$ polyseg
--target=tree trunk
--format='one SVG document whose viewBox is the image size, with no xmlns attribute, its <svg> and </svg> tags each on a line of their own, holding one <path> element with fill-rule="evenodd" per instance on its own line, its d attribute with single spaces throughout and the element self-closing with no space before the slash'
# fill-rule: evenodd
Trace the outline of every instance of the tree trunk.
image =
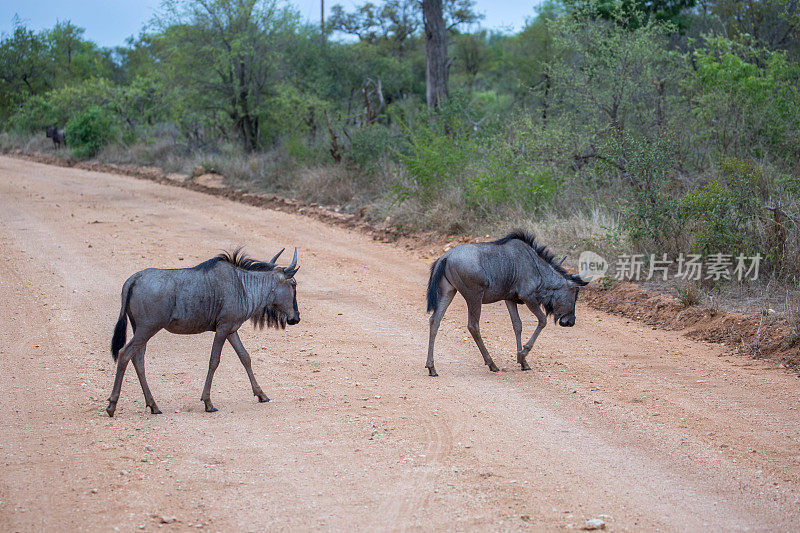
<svg viewBox="0 0 800 533">
<path fill-rule="evenodd" d="M 448 68 L 446 30 L 443 14 L 443 7 L 442 0 L 423 0 L 422 5 L 426 38 L 426 55 L 427 61 L 426 78 L 427 92 L 426 90 L 427 104 L 429 108 L 438 108 L 448 95 Z"/>
</svg>

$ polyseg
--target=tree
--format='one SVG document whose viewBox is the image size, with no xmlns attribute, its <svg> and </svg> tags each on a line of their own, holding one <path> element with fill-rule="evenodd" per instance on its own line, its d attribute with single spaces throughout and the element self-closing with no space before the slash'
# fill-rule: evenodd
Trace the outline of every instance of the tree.
<svg viewBox="0 0 800 533">
<path fill-rule="evenodd" d="M 564 4 L 571 10 L 580 12 L 588 9 L 592 11 L 595 16 L 611 20 L 628 28 L 635 29 L 651 21 L 670 22 L 683 31 L 689 26 L 688 12 L 696 5 L 697 0 L 564 0 Z"/>
<path fill-rule="evenodd" d="M 676 93 L 684 71 L 679 53 L 668 50 L 667 39 L 673 26 L 653 21 L 634 29 L 627 27 L 627 16 L 619 11 L 617 19 L 609 21 L 595 16 L 593 9 L 556 20 L 550 23 L 556 59 L 550 66 L 549 71 L 563 111 L 575 118 L 576 124 L 597 131 L 608 128 L 620 134 L 630 129 L 639 134 L 653 135 L 667 126 L 670 119 L 668 112 L 668 96 Z"/>
<path fill-rule="evenodd" d="M 712 30 L 719 30 L 720 24 L 724 30 L 723 34 L 731 38 L 752 38 L 758 46 L 762 46 L 772 50 L 781 49 L 789 50 L 797 58 L 800 54 L 800 6 L 796 0 L 704 0 L 700 2 L 701 14 L 705 17 L 712 16 L 714 20 L 710 25 Z"/>
<path fill-rule="evenodd" d="M 416 35 L 421 25 L 418 10 L 418 0 L 387 0 L 381 7 L 369 2 L 357 7 L 355 11 L 347 13 L 342 6 L 337 4 L 333 6 L 329 24 L 330 29 L 357 36 L 360 40 L 373 44 L 380 41 L 390 44 L 393 50 L 398 53 L 405 53 L 410 45 L 409 40 Z"/>
<path fill-rule="evenodd" d="M 0 114 L 7 115 L 9 111 L 29 97 L 43 92 L 50 88 L 51 74 L 47 44 L 41 35 L 37 34 L 21 25 L 17 19 L 13 34 L 0 41 L 0 100 Z"/>
<path fill-rule="evenodd" d="M 442 0 L 422 0 L 422 7 L 425 26 L 426 44 L 426 101 L 429 108 L 438 108 L 448 95 L 449 62 L 447 55 L 447 44 L 446 27 L 444 22 Z"/>
<path fill-rule="evenodd" d="M 386 0 L 381 6 L 368 1 L 350 12 L 346 12 L 341 4 L 334 5 L 328 25 L 329 29 L 356 36 L 361 40 L 372 44 L 381 43 L 389 43 L 394 52 L 402 54 L 408 52 L 425 23 L 419 0 Z M 479 20 L 482 16 L 474 12 L 474 0 L 445 0 L 440 2 L 447 30 Z"/>
<path fill-rule="evenodd" d="M 249 152 L 260 148 L 260 117 L 271 90 L 281 77 L 282 53 L 297 24 L 297 14 L 287 8 L 279 9 L 275 0 L 166 0 L 160 22 L 164 28 L 160 45 L 161 59 L 167 65 L 167 76 L 189 90 L 187 106 L 219 120 L 218 112 L 229 119 L 229 123 L 239 134 L 245 150 Z"/>
</svg>

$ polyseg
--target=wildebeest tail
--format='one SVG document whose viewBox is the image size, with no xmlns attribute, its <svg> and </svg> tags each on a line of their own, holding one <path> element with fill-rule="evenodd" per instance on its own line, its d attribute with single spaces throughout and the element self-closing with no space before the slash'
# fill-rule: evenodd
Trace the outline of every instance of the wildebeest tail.
<svg viewBox="0 0 800 533">
<path fill-rule="evenodd" d="M 116 361 L 118 357 L 119 352 L 126 343 L 127 323 L 127 309 L 130 297 L 131 290 L 133 286 L 133 282 L 129 279 L 124 285 L 121 297 L 122 302 L 122 306 L 118 320 L 115 327 L 111 345 L 111 352 L 113 360 Z"/>
<path fill-rule="evenodd" d="M 432 264 L 427 293 L 427 312 L 434 312 L 438 306 L 439 298 L 439 285 L 441 280 L 444 275 L 446 261 L 446 257 L 442 257 Z"/>
</svg>

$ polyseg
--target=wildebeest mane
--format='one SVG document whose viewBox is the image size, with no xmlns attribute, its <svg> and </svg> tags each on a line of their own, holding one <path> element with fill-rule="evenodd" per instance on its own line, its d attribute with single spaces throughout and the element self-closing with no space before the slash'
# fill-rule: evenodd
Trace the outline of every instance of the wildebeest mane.
<svg viewBox="0 0 800 533">
<path fill-rule="evenodd" d="M 241 246 L 232 251 L 225 251 L 221 253 L 213 258 L 198 265 L 193 268 L 201 270 L 207 270 L 211 268 L 216 264 L 220 262 L 228 263 L 237 268 L 249 271 L 270 271 L 274 270 L 274 264 L 257 260 L 249 257 L 244 251 Z"/>
<path fill-rule="evenodd" d="M 535 242 L 535 238 L 533 234 L 529 232 L 520 229 L 516 229 L 504 237 L 492 242 L 492 244 L 501 245 L 513 240 L 518 240 L 522 241 L 531 247 L 535 251 L 537 255 L 550 265 L 556 272 L 560 274 L 566 279 L 574 282 L 580 285 L 586 285 L 585 281 L 581 279 L 579 275 L 567 272 L 556 259 L 554 254 L 543 245 L 540 245 Z"/>
</svg>

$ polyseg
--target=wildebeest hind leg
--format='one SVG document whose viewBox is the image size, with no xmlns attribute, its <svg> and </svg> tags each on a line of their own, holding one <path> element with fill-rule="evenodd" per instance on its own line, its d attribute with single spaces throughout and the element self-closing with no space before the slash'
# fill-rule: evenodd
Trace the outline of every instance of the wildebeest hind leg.
<svg viewBox="0 0 800 533">
<path fill-rule="evenodd" d="M 430 329 L 428 354 L 426 363 L 426 367 L 429 371 L 429 376 L 433 377 L 438 376 L 434 364 L 434 345 L 436 336 L 442 319 L 448 307 L 456 294 L 456 290 L 447 280 L 443 278 L 439 287 L 439 299 L 437 307 L 434 311 L 430 318 Z"/>
<path fill-rule="evenodd" d="M 109 416 L 113 417 L 115 412 L 117 402 L 119 398 L 124 375 L 127 365 L 130 360 L 139 350 L 143 350 L 148 340 L 152 337 L 154 333 L 146 333 L 141 328 L 135 332 L 133 337 L 127 345 L 121 349 L 118 355 L 115 380 L 106 410 Z"/>
<path fill-rule="evenodd" d="M 207 376 L 201 398 L 205 405 L 205 412 L 216 412 L 218 409 L 213 406 L 210 399 L 210 391 L 214 373 L 219 365 L 221 350 L 224 343 L 228 335 L 227 331 L 217 330 L 213 343 Z"/>
<path fill-rule="evenodd" d="M 146 346 L 140 349 L 133 355 L 132 360 L 133 364 L 138 376 L 146 402 L 146 406 L 150 409 L 152 414 L 161 414 L 161 412 L 153 398 L 152 394 L 147 383 L 145 373 L 145 362 L 144 358 L 145 354 Z"/>
<path fill-rule="evenodd" d="M 493 373 L 500 370 L 493 361 L 484 344 L 480 333 L 479 324 L 481 312 L 481 298 L 471 299 L 467 300 L 468 312 L 468 329 L 471 334 L 483 357 L 485 363 Z"/>
<path fill-rule="evenodd" d="M 238 335 L 238 332 L 235 331 L 228 336 L 229 342 L 236 352 L 248 375 L 254 395 L 258 398 L 259 402 L 268 402 L 270 401 L 257 382 L 251 367 L 251 357 L 244 347 Z"/>
</svg>

